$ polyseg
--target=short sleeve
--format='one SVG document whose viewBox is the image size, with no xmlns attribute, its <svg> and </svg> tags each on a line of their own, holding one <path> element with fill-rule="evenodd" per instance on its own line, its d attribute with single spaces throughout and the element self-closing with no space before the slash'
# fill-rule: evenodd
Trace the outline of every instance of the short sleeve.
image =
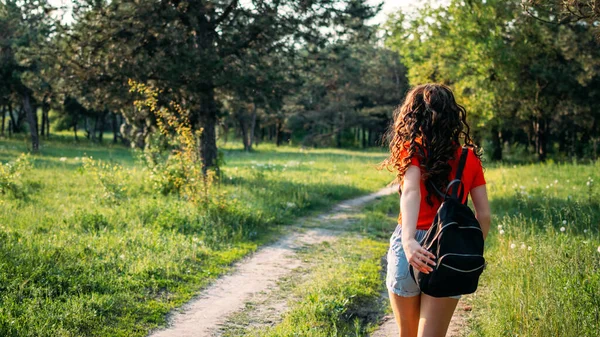
<svg viewBox="0 0 600 337">
<path fill-rule="evenodd" d="M 408 144 L 405 144 L 404 148 L 401 150 L 400 157 L 403 159 L 407 157 L 408 155 Z M 411 159 L 411 165 L 417 166 L 420 167 L 418 156 L 415 153 Z"/>
<path fill-rule="evenodd" d="M 480 158 L 475 157 L 476 164 L 474 166 L 476 167 L 475 172 L 471 186 L 471 190 L 476 187 L 486 184 L 486 181 L 484 176 L 483 169 Z"/>
</svg>

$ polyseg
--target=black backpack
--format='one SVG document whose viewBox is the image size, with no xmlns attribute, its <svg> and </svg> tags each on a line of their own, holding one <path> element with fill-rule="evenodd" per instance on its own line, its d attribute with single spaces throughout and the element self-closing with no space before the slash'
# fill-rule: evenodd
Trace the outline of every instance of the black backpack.
<svg viewBox="0 0 600 337">
<path fill-rule="evenodd" d="M 445 297 L 473 293 L 477 288 L 479 278 L 487 264 L 483 256 L 484 248 L 484 241 L 482 229 L 473 212 L 462 200 L 464 195 L 464 187 L 461 181 L 462 174 L 468 153 L 468 147 L 463 147 L 456 174 L 455 179 L 450 182 L 445 193 L 441 192 L 432 184 L 435 190 L 444 198 L 430 228 L 423 238 L 420 243 L 424 248 L 436 256 L 436 265 L 432 266 L 433 270 L 428 274 L 422 273 L 409 264 L 410 274 L 418 285 L 423 293 L 435 297 Z"/>
</svg>

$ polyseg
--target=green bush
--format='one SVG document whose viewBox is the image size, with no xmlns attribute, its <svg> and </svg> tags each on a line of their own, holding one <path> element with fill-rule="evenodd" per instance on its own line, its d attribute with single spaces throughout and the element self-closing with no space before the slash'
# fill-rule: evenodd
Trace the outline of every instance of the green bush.
<svg viewBox="0 0 600 337">
<path fill-rule="evenodd" d="M 26 184 L 23 183 L 22 179 L 33 167 L 28 154 L 22 153 L 16 160 L 4 164 L 0 164 L 0 195 L 11 195 L 18 198 L 26 196 Z"/>
</svg>

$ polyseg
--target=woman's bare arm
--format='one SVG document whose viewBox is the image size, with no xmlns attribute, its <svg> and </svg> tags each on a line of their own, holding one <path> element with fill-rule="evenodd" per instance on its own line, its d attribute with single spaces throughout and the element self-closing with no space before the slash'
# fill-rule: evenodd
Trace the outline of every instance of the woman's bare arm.
<svg viewBox="0 0 600 337">
<path fill-rule="evenodd" d="M 490 207 L 487 194 L 486 186 L 485 184 L 476 187 L 470 190 L 471 197 L 476 213 L 476 217 L 480 224 L 483 232 L 484 240 L 486 239 L 488 233 L 490 228 L 491 218 L 491 214 Z"/>
<path fill-rule="evenodd" d="M 421 175 L 419 167 L 412 165 L 407 170 L 404 177 L 400 205 L 402 217 L 402 242 L 406 257 L 409 263 L 422 272 L 427 273 L 433 269 L 425 263 L 435 266 L 434 255 L 423 248 L 421 246 L 415 238 L 416 228 L 420 206 L 421 197 L 420 188 L 420 183 Z"/>
</svg>

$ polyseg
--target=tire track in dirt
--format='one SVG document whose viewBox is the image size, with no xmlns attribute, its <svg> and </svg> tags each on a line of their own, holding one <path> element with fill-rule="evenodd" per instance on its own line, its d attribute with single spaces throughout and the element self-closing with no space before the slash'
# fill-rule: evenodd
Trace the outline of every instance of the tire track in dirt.
<svg viewBox="0 0 600 337">
<path fill-rule="evenodd" d="M 380 197 L 398 192 L 396 184 L 370 194 L 338 203 L 329 211 L 317 216 L 299 219 L 294 230 L 274 243 L 259 248 L 256 252 L 236 263 L 232 268 L 233 272 L 222 276 L 206 288 L 196 297 L 178 309 L 169 314 L 167 328 L 153 331 L 148 337 L 193 337 L 213 336 L 230 315 L 243 309 L 246 302 L 258 293 L 274 288 L 277 280 L 289 274 L 296 268 L 300 267 L 304 263 L 296 257 L 295 251 L 303 246 L 335 239 L 341 232 L 318 228 L 303 229 L 302 224 L 306 221 L 318 223 L 333 220 L 344 219 L 348 213 L 354 212 L 367 203 Z"/>
</svg>

